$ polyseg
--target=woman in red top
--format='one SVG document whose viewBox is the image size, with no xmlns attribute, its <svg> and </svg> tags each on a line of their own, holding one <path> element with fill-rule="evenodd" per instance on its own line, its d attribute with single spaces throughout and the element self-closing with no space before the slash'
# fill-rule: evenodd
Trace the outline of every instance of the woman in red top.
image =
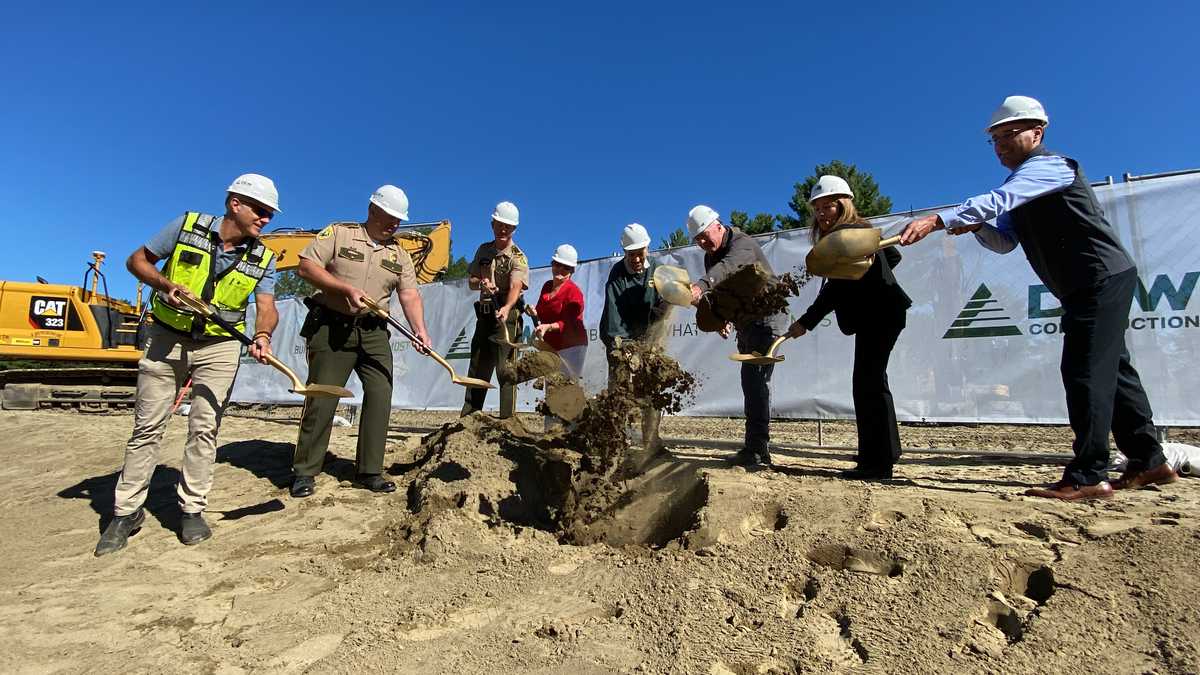
<svg viewBox="0 0 1200 675">
<path fill-rule="evenodd" d="M 583 323 L 584 299 L 581 290 L 571 279 L 578 260 L 576 251 L 570 244 L 563 244 L 557 248 L 552 259 L 552 279 L 543 286 L 535 311 L 538 324 L 535 330 L 536 335 L 557 351 L 564 364 L 564 373 L 573 378 L 581 378 L 588 339 L 587 333 Z"/>
</svg>

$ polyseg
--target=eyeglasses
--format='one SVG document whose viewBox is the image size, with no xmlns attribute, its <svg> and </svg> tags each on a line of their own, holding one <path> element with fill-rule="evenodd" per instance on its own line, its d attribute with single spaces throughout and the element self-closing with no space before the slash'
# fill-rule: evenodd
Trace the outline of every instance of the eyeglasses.
<svg viewBox="0 0 1200 675">
<path fill-rule="evenodd" d="M 1024 127 L 1026 128 L 1015 129 L 1005 132 L 993 135 L 987 141 L 989 145 L 993 145 L 1010 142 L 1020 135 L 1038 127 Z"/>
</svg>

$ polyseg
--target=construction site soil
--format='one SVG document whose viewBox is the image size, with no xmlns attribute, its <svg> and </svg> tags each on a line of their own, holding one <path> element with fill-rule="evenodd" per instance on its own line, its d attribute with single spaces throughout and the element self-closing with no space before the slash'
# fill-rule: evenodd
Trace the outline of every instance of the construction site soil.
<svg viewBox="0 0 1200 675">
<path fill-rule="evenodd" d="M 4 454 L 0 562 L 0 672 L 261 672 L 543 673 L 1040 672 L 1192 673 L 1200 671 L 1200 479 L 1118 495 L 1111 501 L 1073 504 L 1022 497 L 1025 488 L 1055 480 L 1070 453 L 1070 430 L 1060 427 L 902 425 L 903 457 L 892 482 L 842 482 L 834 474 L 852 465 L 854 423 L 776 421 L 772 426 L 776 469 L 748 471 L 725 464 L 743 433 L 742 419 L 665 417 L 660 431 L 667 449 L 634 472 L 576 450 L 595 439 L 564 428 L 546 437 L 541 415 L 504 420 L 442 412 L 395 412 L 384 466 L 400 489 L 381 496 L 353 486 L 356 428 L 336 428 L 315 496 L 297 501 L 287 494 L 299 409 L 243 407 L 225 417 L 208 515 L 215 537 L 195 547 L 181 546 L 175 488 L 187 421 L 172 418 L 149 495 L 146 524 L 122 552 L 96 559 L 91 552 L 108 517 L 131 419 L 129 413 L 0 412 Z M 1171 429 L 1171 440 L 1198 444 L 1200 432 Z"/>
</svg>

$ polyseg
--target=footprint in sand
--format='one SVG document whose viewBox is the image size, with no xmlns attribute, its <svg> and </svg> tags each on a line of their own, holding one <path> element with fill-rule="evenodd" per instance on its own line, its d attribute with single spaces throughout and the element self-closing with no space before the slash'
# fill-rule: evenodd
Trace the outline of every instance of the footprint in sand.
<svg viewBox="0 0 1200 675">
<path fill-rule="evenodd" d="M 869 516 L 867 522 L 863 525 L 863 529 L 867 531 L 878 531 L 886 529 L 908 518 L 908 514 L 898 510 L 889 509 L 874 512 Z"/>
<path fill-rule="evenodd" d="M 810 551 L 807 556 L 812 562 L 829 568 L 892 577 L 899 577 L 904 571 L 905 561 L 865 549 L 835 544 L 836 545 L 820 546 Z"/>
</svg>

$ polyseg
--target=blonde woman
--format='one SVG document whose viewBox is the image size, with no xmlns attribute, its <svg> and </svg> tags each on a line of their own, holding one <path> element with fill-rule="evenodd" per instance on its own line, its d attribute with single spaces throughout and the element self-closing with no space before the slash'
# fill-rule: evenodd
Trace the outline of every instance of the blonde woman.
<svg viewBox="0 0 1200 675">
<path fill-rule="evenodd" d="M 874 480 L 891 478 L 894 464 L 900 456 L 900 443 L 893 399 L 888 384 L 886 369 L 891 352 L 906 323 L 906 311 L 912 302 L 897 282 L 892 271 L 902 257 L 894 247 L 873 255 L 872 265 L 863 277 L 857 280 L 827 279 L 811 306 L 789 329 L 789 336 L 798 337 L 815 328 L 831 311 L 835 312 L 839 328 L 845 335 L 855 335 L 855 350 L 852 383 L 858 438 L 857 467 L 842 474 L 846 479 Z M 820 178 L 810 195 L 816 222 L 812 230 L 813 243 L 837 229 L 871 226 L 858 215 L 853 203 L 853 193 L 844 179 L 827 175 Z"/>
</svg>

